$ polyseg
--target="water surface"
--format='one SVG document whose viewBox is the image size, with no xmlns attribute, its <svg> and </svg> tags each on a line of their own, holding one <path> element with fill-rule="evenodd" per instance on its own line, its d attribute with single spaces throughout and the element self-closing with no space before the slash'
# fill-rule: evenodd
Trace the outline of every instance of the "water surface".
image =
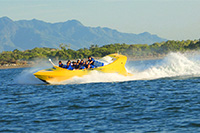
<svg viewBox="0 0 200 133">
<path fill-rule="evenodd" d="M 117 132 L 200 132 L 200 89 L 199 62 L 198 58 L 188 58 L 178 54 L 169 55 L 169 56 L 162 60 L 128 62 L 126 68 L 135 75 L 129 78 L 118 75 L 93 73 L 85 78 L 76 78 L 63 84 L 51 85 L 44 84 L 32 76 L 33 68 L 7 69 L 0 70 L 0 132 L 81 132 L 85 131 L 94 132 L 104 132 L 108 131 Z"/>
</svg>

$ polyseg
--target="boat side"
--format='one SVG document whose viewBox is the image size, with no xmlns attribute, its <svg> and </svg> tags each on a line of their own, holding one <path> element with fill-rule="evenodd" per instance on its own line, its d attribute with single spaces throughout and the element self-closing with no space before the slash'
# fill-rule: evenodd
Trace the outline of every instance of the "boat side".
<svg viewBox="0 0 200 133">
<path fill-rule="evenodd" d="M 35 73 L 34 72 L 35 77 L 37 77 L 39 79 L 48 83 L 55 82 L 62 82 L 62 81 L 70 79 L 75 76 L 81 77 L 89 73 L 88 72 L 87 70 L 68 70 L 64 68 L 61 68 L 57 66 L 54 66 L 54 67 L 50 69 L 46 69 L 39 71 Z"/>
</svg>

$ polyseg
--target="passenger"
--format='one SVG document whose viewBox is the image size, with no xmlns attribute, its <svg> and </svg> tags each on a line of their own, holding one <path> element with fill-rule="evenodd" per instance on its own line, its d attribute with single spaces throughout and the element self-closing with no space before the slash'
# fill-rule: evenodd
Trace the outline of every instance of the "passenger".
<svg viewBox="0 0 200 133">
<path fill-rule="evenodd" d="M 90 65 L 94 65 L 94 61 L 95 63 L 94 57 L 93 59 L 90 55 L 88 58 L 88 60 Z"/>
<path fill-rule="evenodd" d="M 80 66 L 77 64 L 75 67 L 76 70 L 80 69 Z"/>
<path fill-rule="evenodd" d="M 71 62 L 67 62 L 67 64 L 65 68 L 69 70 L 73 70 L 73 68 L 70 63 Z"/>
<path fill-rule="evenodd" d="M 80 64 L 80 60 L 77 60 L 77 64 L 79 65 Z"/>
<path fill-rule="evenodd" d="M 84 65 L 85 68 L 87 68 L 89 63 L 88 62 L 87 60 Z"/>
<path fill-rule="evenodd" d="M 76 70 L 80 69 L 80 67 L 81 66 L 77 65 L 75 67 Z"/>
<path fill-rule="evenodd" d="M 68 60 L 68 61 L 70 64 L 71 66 L 71 60 Z"/>
<path fill-rule="evenodd" d="M 83 60 L 81 60 L 79 64 L 80 66 L 84 66 L 84 64 L 85 64 Z"/>
<path fill-rule="evenodd" d="M 85 62 L 85 67 L 86 69 L 90 68 L 91 65 L 90 65 L 88 61 Z"/>
<path fill-rule="evenodd" d="M 78 66 L 76 62 L 73 62 L 72 68 L 77 70 L 78 68 L 79 70 L 79 64 Z"/>
<path fill-rule="evenodd" d="M 64 64 L 62 67 L 63 68 L 67 68 L 67 67 L 68 62 L 70 66 L 71 66 L 70 60 L 68 60 L 68 61 L 65 66 Z"/>
<path fill-rule="evenodd" d="M 76 64 L 77 63 L 73 61 L 72 63 L 72 67 L 75 68 Z"/>
<path fill-rule="evenodd" d="M 62 61 L 59 61 L 59 67 L 63 67 L 63 65 Z"/>
</svg>

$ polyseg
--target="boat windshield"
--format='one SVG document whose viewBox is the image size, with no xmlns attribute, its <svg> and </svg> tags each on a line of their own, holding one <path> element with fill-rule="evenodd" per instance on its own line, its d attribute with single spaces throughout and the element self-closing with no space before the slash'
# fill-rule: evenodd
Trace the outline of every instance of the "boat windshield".
<svg viewBox="0 0 200 133">
<path fill-rule="evenodd" d="M 103 65 L 107 65 L 111 63 L 117 59 L 115 58 L 113 58 L 109 56 L 104 56 L 104 57 L 98 60 L 96 60 L 105 64 Z"/>
</svg>

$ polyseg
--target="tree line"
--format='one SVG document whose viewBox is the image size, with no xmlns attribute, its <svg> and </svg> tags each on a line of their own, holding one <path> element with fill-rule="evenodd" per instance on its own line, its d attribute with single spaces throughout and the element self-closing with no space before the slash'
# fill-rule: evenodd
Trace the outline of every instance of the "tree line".
<svg viewBox="0 0 200 133">
<path fill-rule="evenodd" d="M 116 52 L 135 58 L 158 57 L 166 54 L 170 52 L 184 52 L 189 51 L 196 50 L 200 49 L 200 40 L 191 40 L 181 41 L 167 40 L 169 41 L 159 43 L 155 43 L 151 45 L 143 44 L 133 44 L 131 45 L 123 43 L 123 44 L 116 43 L 114 44 L 105 45 L 101 47 L 97 45 L 92 45 L 88 48 L 82 48 L 77 50 L 73 50 L 68 47 L 68 45 L 62 44 L 61 43 L 58 49 L 52 48 L 45 48 L 47 47 L 39 48 L 37 47 L 33 49 L 29 50 L 21 51 L 17 49 L 16 49 L 12 51 L 3 51 L 0 55 L 0 64 L 12 63 L 16 63 L 22 61 L 28 61 L 32 60 L 36 58 L 50 58 L 58 60 L 77 59 L 81 59 L 89 57 L 87 56 L 101 57 L 113 53 L 118 53 Z"/>
</svg>

